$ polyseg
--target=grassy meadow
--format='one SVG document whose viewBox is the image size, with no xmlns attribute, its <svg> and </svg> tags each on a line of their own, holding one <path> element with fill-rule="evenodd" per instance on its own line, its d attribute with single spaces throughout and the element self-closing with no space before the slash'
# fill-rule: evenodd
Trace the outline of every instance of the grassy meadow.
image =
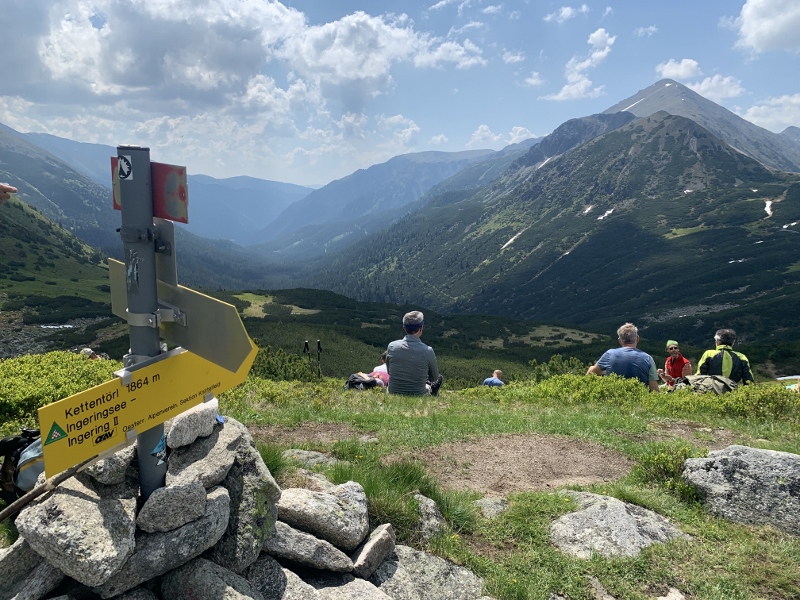
<svg viewBox="0 0 800 600">
<path fill-rule="evenodd" d="M 770 528 L 736 524 L 711 516 L 680 477 L 684 459 L 704 455 L 723 431 L 729 443 L 800 453 L 800 395 L 776 384 L 763 384 L 719 397 L 688 392 L 649 394 L 639 383 L 623 379 L 536 373 L 537 378 L 519 379 L 499 389 L 474 386 L 443 390 L 438 397 L 403 398 L 376 391 L 343 391 L 340 378 L 285 380 L 284 376 L 305 365 L 302 358 L 263 354 L 244 384 L 220 395 L 220 412 L 248 425 L 269 468 L 283 487 L 292 487 L 298 466 L 281 456 L 288 447 L 324 451 L 346 462 L 320 469 L 334 482 L 359 481 L 367 493 L 372 526 L 390 521 L 396 529 L 399 542 L 422 548 L 470 568 L 485 579 L 485 593 L 500 600 L 547 599 L 553 592 L 571 599 L 591 599 L 590 577 L 596 578 L 616 599 L 647 599 L 666 594 L 670 586 L 695 599 L 788 599 L 800 597 L 800 539 Z M 508 434 L 533 434 L 598 444 L 631 460 L 632 470 L 616 481 L 570 488 L 605 494 L 652 509 L 676 523 L 692 539 L 651 546 L 635 558 L 576 559 L 563 555 L 549 543 L 549 525 L 555 518 L 574 509 L 572 502 L 558 491 L 525 491 L 507 495 L 509 510 L 493 520 L 484 519 L 473 503 L 481 494 L 469 490 L 445 488 L 426 462 L 407 457 L 445 444 Z M 24 424 L 32 424 L 36 407 L 109 379 L 120 364 L 115 361 L 91 361 L 64 351 L 0 361 L 0 406 L 4 435 Z M 418 533 L 414 491 L 435 499 L 447 520 L 447 531 L 425 544 Z M 293 431 L 325 426 L 341 433 L 336 439 L 287 439 Z M 6 545 L 17 535 L 7 522 L 2 529 Z M 276 372 L 271 379 L 258 375 L 270 369 Z"/>
</svg>

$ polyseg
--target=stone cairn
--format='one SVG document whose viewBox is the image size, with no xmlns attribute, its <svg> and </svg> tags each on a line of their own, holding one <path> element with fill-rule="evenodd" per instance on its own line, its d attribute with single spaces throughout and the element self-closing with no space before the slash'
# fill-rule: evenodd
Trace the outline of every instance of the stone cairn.
<svg viewBox="0 0 800 600">
<path fill-rule="evenodd" d="M 139 507 L 135 447 L 131 446 L 95 464 L 22 510 L 15 521 L 21 537 L 11 547 L 0 551 L 0 600 L 89 600 L 116 598 L 124 600 L 217 600 L 221 599 L 290 600 L 440 598 L 479 600 L 484 582 L 467 569 L 396 543 L 392 524 L 382 524 L 370 531 L 366 496 L 360 483 L 351 481 L 336 486 L 320 476 L 308 477 L 310 488 L 280 489 L 262 459 L 246 427 L 232 418 L 217 418 L 218 404 L 214 399 L 175 418 L 168 427 L 167 444 L 171 449 L 165 483 Z"/>
</svg>

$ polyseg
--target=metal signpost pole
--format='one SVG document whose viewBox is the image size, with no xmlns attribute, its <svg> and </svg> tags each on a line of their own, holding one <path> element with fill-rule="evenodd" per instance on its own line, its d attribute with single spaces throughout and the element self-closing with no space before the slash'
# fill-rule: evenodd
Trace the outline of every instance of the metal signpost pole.
<svg viewBox="0 0 800 600">
<path fill-rule="evenodd" d="M 159 333 L 154 231 L 150 157 L 148 148 L 133 146 L 117 146 L 120 187 L 122 223 L 120 230 L 124 250 L 130 347 L 130 354 L 125 357 L 125 367 L 131 366 L 161 354 Z M 164 486 L 166 472 L 164 428 L 162 423 L 143 432 L 137 432 L 137 450 L 139 467 L 140 493 L 145 501 L 155 489 Z"/>
</svg>

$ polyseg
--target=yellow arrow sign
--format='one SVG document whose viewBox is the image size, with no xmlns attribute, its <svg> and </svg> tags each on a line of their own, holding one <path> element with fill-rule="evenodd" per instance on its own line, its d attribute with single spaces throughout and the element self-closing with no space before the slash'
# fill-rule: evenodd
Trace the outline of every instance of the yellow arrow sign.
<svg viewBox="0 0 800 600">
<path fill-rule="evenodd" d="M 203 402 L 207 394 L 215 395 L 243 383 L 257 354 L 257 347 L 250 340 L 250 351 L 236 372 L 232 372 L 182 348 L 177 348 L 152 360 L 118 372 L 119 377 L 39 409 L 38 414 L 41 432 L 46 475 L 50 477 L 83 461 L 122 445 L 139 432 L 145 431 Z"/>
<path fill-rule="evenodd" d="M 250 351 L 251 343 L 237 310 L 234 306 L 180 285 L 173 285 L 157 279 L 157 293 L 159 301 L 177 307 L 185 317 L 184 323 L 161 321 L 160 332 L 161 337 L 231 371 L 237 371 L 241 363 Z M 125 264 L 109 258 L 109 274 L 111 283 L 112 313 L 127 321 L 127 305 Z"/>
</svg>

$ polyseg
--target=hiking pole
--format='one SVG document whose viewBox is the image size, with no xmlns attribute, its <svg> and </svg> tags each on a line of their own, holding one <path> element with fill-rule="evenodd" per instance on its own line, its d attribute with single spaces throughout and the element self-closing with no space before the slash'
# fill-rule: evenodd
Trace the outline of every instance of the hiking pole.
<svg viewBox="0 0 800 600">
<path fill-rule="evenodd" d="M 310 375 L 313 375 L 312 360 L 309 347 L 309 342 L 306 340 L 304 344 L 303 353 L 307 355 L 308 359 L 309 369 Z"/>
<path fill-rule="evenodd" d="M 321 379 L 321 371 L 320 356 L 322 352 L 322 349 L 320 340 L 318 338 L 317 343 L 317 357 L 318 375 L 318 379 Z"/>
</svg>

